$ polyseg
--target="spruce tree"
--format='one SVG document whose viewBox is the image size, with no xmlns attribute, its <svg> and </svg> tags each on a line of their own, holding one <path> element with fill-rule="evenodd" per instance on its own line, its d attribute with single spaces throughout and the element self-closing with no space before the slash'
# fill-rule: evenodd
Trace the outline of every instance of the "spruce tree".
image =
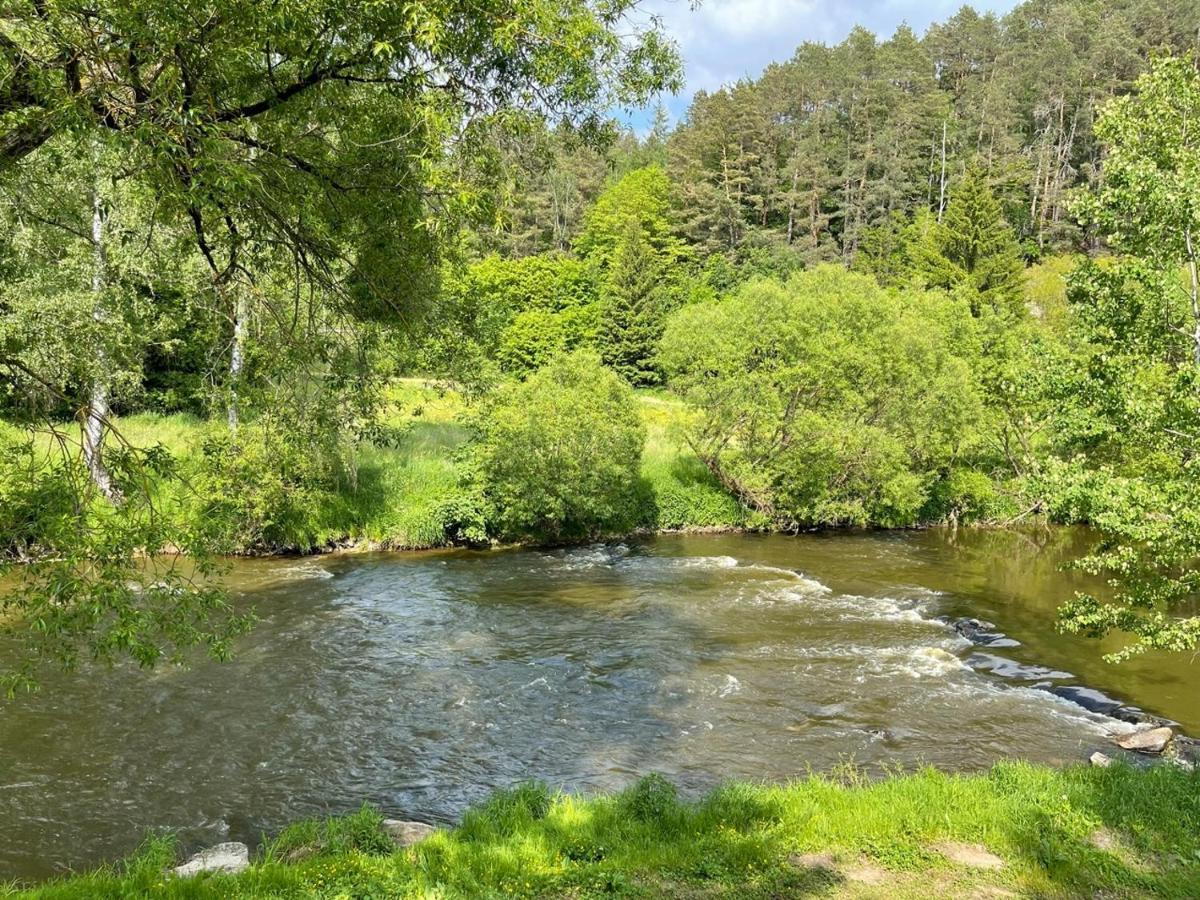
<svg viewBox="0 0 1200 900">
<path fill-rule="evenodd" d="M 987 309 L 1000 314 L 1019 314 L 1023 298 L 1022 277 L 1024 266 L 1014 232 L 1004 218 L 1000 204 L 991 190 L 982 171 L 972 166 L 952 189 L 947 207 L 941 222 L 928 229 L 917 241 L 912 251 L 913 262 L 918 275 L 927 285 L 952 290 L 967 288 L 973 314 L 979 316 Z"/>
<path fill-rule="evenodd" d="M 659 377 L 654 360 L 658 342 L 663 330 L 665 294 L 661 287 L 664 273 L 662 263 L 647 239 L 639 223 L 632 218 L 618 241 L 603 293 L 603 322 L 600 340 L 603 362 L 632 384 L 643 385 L 657 382 Z"/>
</svg>

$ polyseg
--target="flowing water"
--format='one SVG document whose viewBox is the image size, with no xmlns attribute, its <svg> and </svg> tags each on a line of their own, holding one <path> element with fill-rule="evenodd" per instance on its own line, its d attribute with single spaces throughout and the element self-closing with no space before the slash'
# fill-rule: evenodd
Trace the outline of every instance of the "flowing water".
<svg viewBox="0 0 1200 900">
<path fill-rule="evenodd" d="M 663 772 L 691 793 L 728 778 L 784 780 L 852 760 L 871 769 L 927 763 L 958 770 L 978 770 L 1005 756 L 1057 764 L 1080 759 L 1129 726 L 1032 687 L 1041 679 L 1098 688 L 1200 732 L 1200 665 L 1183 658 L 1143 658 L 1117 669 L 1099 662 L 1100 647 L 1053 632 L 1054 607 L 1081 584 L 1057 567 L 1084 547 L 1080 532 L 929 532 L 799 536 L 666 536 L 647 541 L 545 552 L 387 554 L 238 562 L 230 578 L 241 602 L 255 607 L 262 621 L 238 646 L 235 661 L 144 673 L 126 669 L 51 676 L 40 694 L 0 704 L 0 877 L 37 878 L 125 854 L 147 830 L 176 829 L 186 847 L 228 839 L 253 840 L 301 816 L 348 811 L 367 800 L 390 814 L 448 822 L 493 789 L 533 777 L 576 791 L 620 788 L 647 771 Z M 936 616 L 988 618 L 1020 646 L 977 648 Z"/>
</svg>

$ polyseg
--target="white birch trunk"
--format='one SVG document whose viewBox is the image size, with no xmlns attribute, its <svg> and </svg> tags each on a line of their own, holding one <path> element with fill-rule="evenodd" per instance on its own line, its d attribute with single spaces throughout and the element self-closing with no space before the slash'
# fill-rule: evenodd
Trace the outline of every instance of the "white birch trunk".
<svg viewBox="0 0 1200 900">
<path fill-rule="evenodd" d="M 82 449 L 91 479 L 97 488 L 111 501 L 119 498 L 103 460 L 103 445 L 110 413 L 106 375 L 108 362 L 102 341 L 97 350 L 97 374 L 93 381 L 90 399 L 83 427 Z M 107 260 L 105 246 L 105 213 L 100 188 L 100 178 L 97 163 L 92 192 L 92 215 L 91 219 L 93 318 L 102 325 L 106 317 L 104 294 L 107 282 Z"/>
<path fill-rule="evenodd" d="M 937 219 L 938 223 L 941 223 L 945 207 L 946 183 L 946 154 L 947 124 L 944 119 L 943 124 L 941 144 L 941 167 L 939 185 L 939 199 Z"/>
<path fill-rule="evenodd" d="M 229 401 L 227 413 L 229 429 L 236 432 L 239 422 L 238 397 L 238 388 L 244 365 L 248 310 L 244 292 L 235 286 L 234 321 L 233 339 L 231 350 L 229 374 Z"/>
</svg>

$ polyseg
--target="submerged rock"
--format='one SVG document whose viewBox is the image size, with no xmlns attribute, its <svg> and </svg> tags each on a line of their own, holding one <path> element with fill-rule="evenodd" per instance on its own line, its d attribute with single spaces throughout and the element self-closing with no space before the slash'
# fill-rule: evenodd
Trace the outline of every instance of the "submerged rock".
<svg viewBox="0 0 1200 900">
<path fill-rule="evenodd" d="M 178 876 L 191 876 L 204 872 L 217 872 L 227 874 L 235 874 L 249 867 L 249 851 L 246 844 L 239 842 L 228 842 L 219 844 L 195 854 L 185 863 L 172 870 Z"/>
<path fill-rule="evenodd" d="M 978 619 L 967 617 L 946 621 L 961 637 L 977 645 L 995 648 L 1014 647 L 1020 646 L 1020 642 L 1010 638 L 1002 633 L 995 631 L 995 625 Z"/>
<path fill-rule="evenodd" d="M 1147 725 L 1153 727 L 1169 727 L 1177 729 L 1181 726 L 1178 722 L 1148 713 L 1138 707 L 1130 706 L 1123 706 L 1110 714 L 1114 718 L 1134 725 Z"/>
<path fill-rule="evenodd" d="M 1123 749 L 1151 754 L 1161 754 L 1168 746 L 1174 736 L 1174 730 L 1168 727 L 1161 727 L 1120 735 L 1115 738 L 1115 743 Z"/>
<path fill-rule="evenodd" d="M 1074 703 L 1092 712 L 1110 716 L 1125 705 L 1121 702 L 1099 691 L 1081 686 L 1062 686 L 1045 684 L 1047 685 L 1034 685 L 1060 697 Z"/>
<path fill-rule="evenodd" d="M 1200 766 L 1200 740 L 1182 735 L 1178 735 L 1174 740 L 1173 747 L 1179 761 L 1195 768 Z"/>
<path fill-rule="evenodd" d="M 436 827 L 423 822 L 385 819 L 382 824 L 383 829 L 399 847 L 406 847 L 419 842 L 436 832 Z"/>
<path fill-rule="evenodd" d="M 1075 678 L 1071 673 L 1055 670 L 1040 666 L 1022 664 L 1003 657 L 982 653 L 974 653 L 966 659 L 967 665 L 976 669 L 988 671 L 997 676 L 1012 679 L 1033 681 L 1041 679 L 1064 680 Z"/>
</svg>

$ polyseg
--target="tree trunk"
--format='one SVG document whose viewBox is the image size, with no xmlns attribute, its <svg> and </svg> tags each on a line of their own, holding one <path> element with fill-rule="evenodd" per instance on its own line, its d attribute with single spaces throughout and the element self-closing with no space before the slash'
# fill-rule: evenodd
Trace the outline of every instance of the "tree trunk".
<svg viewBox="0 0 1200 900">
<path fill-rule="evenodd" d="M 795 210 L 796 206 L 796 193 L 798 182 L 798 171 L 794 170 L 792 175 L 791 190 L 789 194 L 789 205 L 787 225 L 787 241 L 788 245 L 792 245 L 794 238 Z"/>
<path fill-rule="evenodd" d="M 1185 242 L 1187 257 L 1187 267 L 1189 275 L 1191 308 L 1193 317 L 1193 355 L 1195 364 L 1200 368 L 1200 274 L 1198 270 L 1197 249 L 1194 243 L 1190 226 L 1185 229 Z"/>
<path fill-rule="evenodd" d="M 119 500 L 119 494 L 112 483 L 111 477 L 103 461 L 103 445 L 110 412 L 107 383 L 104 374 L 108 366 L 107 355 L 103 346 L 104 336 L 101 332 L 96 353 L 98 374 L 93 380 L 90 399 L 83 426 L 82 449 L 91 479 L 98 490 L 111 501 Z M 93 263 L 91 285 L 93 296 L 93 316 L 96 322 L 102 325 L 106 318 L 104 296 L 107 280 L 107 260 L 105 246 L 105 209 L 100 189 L 99 152 L 96 152 L 96 170 L 93 175 L 91 235 Z"/>
<path fill-rule="evenodd" d="M 941 223 L 945 207 L 946 185 L 946 155 L 947 123 L 944 118 L 943 123 L 941 143 L 941 165 L 939 187 L 939 199 L 937 221 Z"/>
<path fill-rule="evenodd" d="M 244 291 L 238 289 L 235 283 L 234 288 L 235 297 L 234 310 L 234 326 L 229 369 L 229 402 L 227 411 L 228 425 L 231 431 L 236 431 L 239 423 L 238 396 L 238 388 L 244 365 L 246 332 L 248 311 Z"/>
</svg>

